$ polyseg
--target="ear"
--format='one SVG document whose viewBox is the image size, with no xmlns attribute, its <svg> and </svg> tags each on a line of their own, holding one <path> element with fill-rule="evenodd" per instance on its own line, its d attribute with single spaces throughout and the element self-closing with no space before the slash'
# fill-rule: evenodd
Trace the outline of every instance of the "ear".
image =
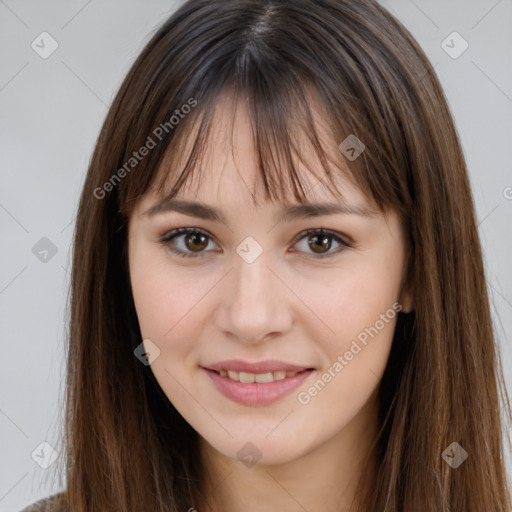
<svg viewBox="0 0 512 512">
<path fill-rule="evenodd" d="M 399 298 L 399 303 L 401 304 L 402 308 L 401 312 L 406 313 L 411 312 L 414 308 L 414 294 L 410 282 L 406 282 L 402 287 Z"/>
</svg>

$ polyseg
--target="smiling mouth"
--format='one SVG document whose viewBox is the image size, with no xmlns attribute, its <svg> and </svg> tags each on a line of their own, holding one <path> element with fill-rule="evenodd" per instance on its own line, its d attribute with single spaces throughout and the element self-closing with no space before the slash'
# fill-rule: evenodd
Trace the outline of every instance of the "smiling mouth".
<svg viewBox="0 0 512 512">
<path fill-rule="evenodd" d="M 313 369 L 306 369 L 301 371 L 292 371 L 280 370 L 271 372 L 259 373 L 254 373 L 241 371 L 223 370 L 209 370 L 221 376 L 233 381 L 247 384 L 254 383 L 270 383 L 276 381 L 283 380 L 287 378 L 293 377 L 298 374 L 312 370 Z"/>
<path fill-rule="evenodd" d="M 315 372 L 315 368 L 307 368 L 275 361 L 267 362 L 256 364 L 251 365 L 260 367 L 250 369 L 258 369 L 259 373 L 245 371 L 250 364 L 238 362 L 228 362 L 216 364 L 217 368 L 203 368 L 213 382 L 217 390 L 230 400 L 248 406 L 263 406 L 279 400 L 289 394 L 299 386 Z M 239 368 L 236 370 L 229 370 L 230 366 Z"/>
</svg>

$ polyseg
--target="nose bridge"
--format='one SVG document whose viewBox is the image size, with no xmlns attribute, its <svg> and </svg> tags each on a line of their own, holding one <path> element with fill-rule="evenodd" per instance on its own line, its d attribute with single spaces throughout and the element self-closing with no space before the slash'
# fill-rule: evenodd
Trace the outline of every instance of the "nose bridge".
<svg viewBox="0 0 512 512">
<path fill-rule="evenodd" d="M 249 262 L 240 257 L 236 263 L 233 276 L 235 293 L 238 304 L 255 302 L 262 305 L 268 304 L 276 294 L 269 292 L 275 285 L 270 278 L 273 276 L 268 267 L 270 262 L 268 257 L 262 254 L 253 261 Z"/>
<path fill-rule="evenodd" d="M 290 327 L 292 320 L 288 302 L 286 298 L 285 288 L 270 269 L 271 263 L 269 255 L 264 251 L 254 258 L 245 258 L 243 250 L 249 248 L 249 252 L 255 248 L 243 243 L 238 247 L 234 260 L 234 268 L 229 274 L 229 283 L 228 288 L 222 298 L 222 313 L 219 328 L 243 342 L 257 342 L 269 334 L 284 331 Z"/>
</svg>

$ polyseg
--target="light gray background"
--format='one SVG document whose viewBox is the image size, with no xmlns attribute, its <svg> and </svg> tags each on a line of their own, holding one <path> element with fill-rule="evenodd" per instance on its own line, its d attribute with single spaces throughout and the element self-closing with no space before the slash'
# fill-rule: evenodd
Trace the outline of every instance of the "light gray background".
<svg viewBox="0 0 512 512">
<path fill-rule="evenodd" d="M 60 432 L 59 416 L 63 394 L 66 296 L 69 278 L 70 248 L 77 202 L 93 146 L 108 107 L 127 70 L 156 27 L 177 7 L 173 1 L 84 1 L 0 0 L 0 125 L 2 186 L 0 190 L 0 219 L 2 246 L 0 254 L 0 296 L 2 357 L 0 361 L 0 511 L 16 511 L 32 501 L 60 490 L 44 479 L 48 473 L 30 457 L 43 440 L 55 446 Z M 480 225 L 490 291 L 509 389 L 512 382 L 512 273 L 510 263 L 512 244 L 510 222 L 512 215 L 512 0 L 381 0 L 414 34 L 434 65 L 448 97 L 467 158 Z M 42 59 L 30 46 L 43 30 L 49 32 L 60 46 L 48 59 Z M 455 30 L 470 44 L 461 56 L 453 60 L 440 45 Z M 46 262 L 39 261 L 31 249 L 42 237 L 48 237 L 59 251 Z"/>
</svg>

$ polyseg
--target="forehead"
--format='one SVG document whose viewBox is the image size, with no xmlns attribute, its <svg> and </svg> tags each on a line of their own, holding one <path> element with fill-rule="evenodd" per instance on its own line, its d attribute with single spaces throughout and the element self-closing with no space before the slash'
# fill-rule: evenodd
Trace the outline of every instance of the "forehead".
<svg viewBox="0 0 512 512">
<path fill-rule="evenodd" d="M 270 140 L 272 132 L 269 128 L 266 148 L 270 148 L 273 172 L 263 177 L 259 171 L 260 155 L 255 144 L 254 124 L 249 107 L 243 100 L 234 102 L 228 93 L 224 93 L 218 99 L 213 112 L 212 122 L 200 151 L 198 163 L 180 184 L 173 197 L 189 200 L 202 201 L 211 204 L 239 207 L 265 206 L 272 207 L 276 204 L 297 204 L 289 171 L 291 161 L 306 202 L 327 202 L 342 201 L 353 204 L 370 205 L 371 201 L 355 183 L 347 170 L 348 163 L 342 155 L 329 127 L 328 117 L 317 101 L 312 99 L 312 109 L 315 128 L 329 165 L 329 175 L 303 128 L 291 126 L 287 133 L 294 149 L 279 147 L 277 140 Z M 153 200 L 167 196 L 169 190 L 175 186 L 190 153 L 192 144 L 196 139 L 199 122 L 190 127 L 190 134 L 183 139 L 179 149 L 175 146 L 167 152 L 157 172 L 163 185 L 159 188 L 154 187 L 145 195 Z M 265 180 L 269 187 L 279 190 L 279 200 L 269 200 L 265 193 Z M 259 137 L 267 135 L 258 133 Z"/>
</svg>

